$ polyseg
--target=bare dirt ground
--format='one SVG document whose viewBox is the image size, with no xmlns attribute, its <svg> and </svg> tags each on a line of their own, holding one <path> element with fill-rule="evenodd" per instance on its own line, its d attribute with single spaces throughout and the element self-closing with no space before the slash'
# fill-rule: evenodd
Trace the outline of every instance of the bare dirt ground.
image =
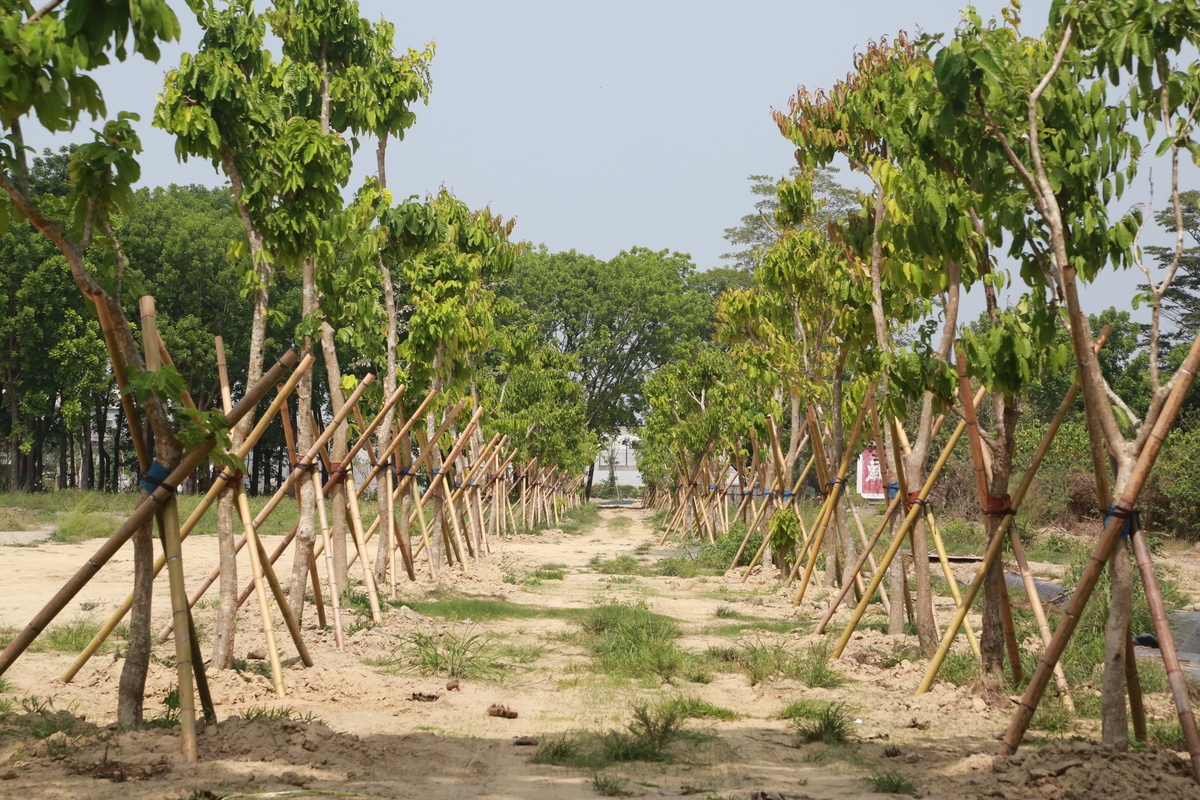
<svg viewBox="0 0 1200 800">
<path fill-rule="evenodd" d="M 536 747 L 514 744 L 514 738 L 624 729 L 635 705 L 691 695 L 736 712 L 732 721 L 691 720 L 688 728 L 703 735 L 669 763 L 631 762 L 603 770 L 611 785 L 634 796 L 695 796 L 703 798 L 876 798 L 864 778 L 894 772 L 911 781 L 919 795 L 940 798 L 1200 798 L 1180 755 L 1156 748 L 1114 756 L 1095 747 L 1096 724 L 1077 721 L 1073 734 L 1030 735 L 1028 744 L 1011 760 L 993 756 L 1016 699 L 938 683 L 923 697 L 913 698 L 925 663 L 881 659 L 905 642 L 870 629 L 855 634 L 835 668 L 847 681 L 837 689 L 811 689 L 792 679 L 770 679 L 752 686 L 745 673 L 715 672 L 710 683 L 629 681 L 597 673 L 565 615 L 473 621 L 421 614 L 406 606 L 385 605 L 382 625 L 364 625 L 361 610 L 346 617 L 359 623 L 339 653 L 331 631 L 318 629 L 311 609 L 305 621 L 307 642 L 317 665 L 304 670 L 276 617 L 285 660 L 286 699 L 277 699 L 268 678 L 251 670 L 211 673 L 210 680 L 220 722 L 200 731 L 200 764 L 184 764 L 179 754 L 178 728 L 119 731 L 113 723 L 121 662 L 119 645 L 102 652 L 68 685 L 57 680 L 74 655 L 50 651 L 26 653 L 5 676 L 14 715 L 30 723 L 0 728 L 0 798 L 98 798 L 108 800 L 258 797 L 591 798 L 599 796 L 590 771 L 530 762 Z M 601 525 L 573 536 L 554 531 L 495 542 L 493 555 L 440 582 L 400 583 L 398 599 L 416 603 L 459 595 L 491 598 L 543 609 L 584 609 L 609 602 L 640 603 L 679 622 L 683 648 L 698 652 L 711 645 L 781 644 L 797 653 L 825 638 L 803 633 L 825 607 L 828 590 L 818 590 L 797 610 L 775 575 L 682 578 L 602 575 L 587 567 L 593 556 L 630 555 L 652 563 L 645 542 L 658 542 L 644 511 L 603 510 Z M 463 679 L 454 691 L 444 678 L 380 664 L 394 657 L 406 637 L 419 632 L 463 638 L 473 631 L 530 654 L 527 665 L 513 662 L 495 679 Z M 42 544 L 4 548 L 6 575 L 0 587 L 0 625 L 22 626 L 96 548 L 95 542 L 78 545 Z M 845 702 L 853 713 L 853 737 L 845 745 L 800 744 L 779 711 L 799 699 Z M 59 622 L 82 616 L 106 617 L 130 587 L 132 555 L 124 550 L 80 595 Z M 147 716 L 157 714 L 174 683 L 172 643 L 157 645 L 148 685 Z M 198 536 L 184 545 L 190 586 L 216 562 L 216 539 Z M 253 600 L 241 612 L 237 653 L 248 656 L 265 647 Z M 549 562 L 565 566 L 563 580 L 528 580 L 534 569 Z M 1162 693 L 1146 698 L 1151 718 L 1170 719 L 1169 699 Z M 1197 557 L 1172 554 L 1193 592 Z M 31 730 L 44 720 L 64 719 L 66 731 L 46 737 Z M 170 610 L 164 580 L 155 599 L 155 619 L 165 623 Z M 215 612 L 209 603 L 196 610 L 202 637 Z M 515 720 L 486 715 L 492 703 L 518 711 Z M 287 707 L 292 719 L 248 719 Z M 947 600 L 937 610 L 942 621 L 949 617 Z"/>
</svg>

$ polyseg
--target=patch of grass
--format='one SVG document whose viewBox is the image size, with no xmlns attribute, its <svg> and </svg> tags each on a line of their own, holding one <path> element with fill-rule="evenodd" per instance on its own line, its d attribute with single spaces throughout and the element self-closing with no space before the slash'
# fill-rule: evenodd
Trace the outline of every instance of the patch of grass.
<svg viewBox="0 0 1200 800">
<path fill-rule="evenodd" d="M 579 611 L 575 609 L 555 609 L 538 606 L 520 604 L 484 597 L 472 597 L 450 594 L 443 594 L 433 599 L 420 601 L 388 601 L 393 607 L 404 605 L 423 615 L 455 620 L 471 620 L 477 622 L 484 622 L 505 619 L 561 618 L 573 618 L 579 615 Z"/>
<path fill-rule="evenodd" d="M 613 576 L 605 579 L 605 582 L 609 584 L 633 584 L 637 583 L 637 578 L 633 576 Z"/>
<path fill-rule="evenodd" d="M 667 577 L 693 578 L 699 576 L 702 571 L 693 557 L 689 556 L 671 556 L 660 559 L 653 567 L 656 574 Z"/>
<path fill-rule="evenodd" d="M 1030 729 L 1054 733 L 1062 733 L 1072 731 L 1075 714 L 1060 701 L 1056 699 L 1047 698 L 1039 703 L 1029 725 Z"/>
<path fill-rule="evenodd" d="M 1166 673 L 1160 661 L 1138 660 L 1138 678 L 1144 693 L 1156 693 L 1167 692 L 1170 688 Z"/>
<path fill-rule="evenodd" d="M 883 772 L 874 772 L 872 776 L 865 779 L 872 792 L 898 794 L 913 796 L 919 796 L 913 783 L 896 771 L 885 771 Z"/>
<path fill-rule="evenodd" d="M 962 686 L 974 679 L 979 673 L 979 663 L 971 652 L 950 652 L 946 656 L 938 673 L 938 679 L 955 686 Z"/>
<path fill-rule="evenodd" d="M 40 645 L 47 650 L 78 653 L 86 646 L 99 631 L 101 626 L 100 622 L 90 617 L 80 617 L 75 620 L 48 628 L 39 638 Z"/>
<path fill-rule="evenodd" d="M 531 575 L 540 580 L 563 580 L 566 574 L 567 566 L 563 564 L 553 563 L 549 563 L 538 567 Z"/>
<path fill-rule="evenodd" d="M 903 644 L 895 646 L 889 651 L 880 653 L 879 663 L 882 668 L 886 669 L 890 669 L 900 664 L 905 661 L 914 662 L 921 660 L 922 656 L 919 648 L 914 645 Z"/>
<path fill-rule="evenodd" d="M 235 671 L 242 672 L 248 672 L 259 675 L 269 680 L 273 679 L 270 663 L 262 660 L 251 660 L 234 658 L 232 662 L 232 667 Z"/>
<path fill-rule="evenodd" d="M 120 526 L 119 522 L 108 516 L 90 513 L 84 513 L 72 512 L 62 519 L 58 524 L 56 529 L 49 539 L 54 542 L 73 544 L 96 538 L 108 537 Z"/>
<path fill-rule="evenodd" d="M 518 664 L 525 665 L 535 662 L 545 654 L 548 649 L 540 645 L 532 644 L 515 645 L 511 643 L 497 647 L 496 652 L 500 662 L 507 664 Z"/>
<path fill-rule="evenodd" d="M 287 719 L 312 724 L 324 724 L 323 720 L 316 716 L 310 711 L 298 716 L 296 711 L 290 707 L 279 707 L 271 708 L 264 706 L 253 706 L 240 713 L 241 718 L 246 721 L 263 721 L 272 722 Z"/>
<path fill-rule="evenodd" d="M 646 555 L 653 549 L 655 542 L 648 540 L 638 545 L 633 551 L 635 555 Z"/>
<path fill-rule="evenodd" d="M 811 645 L 797 660 L 794 667 L 794 676 L 810 688 L 836 688 L 845 683 L 845 678 L 830 666 L 832 646 L 830 642 L 824 641 Z"/>
<path fill-rule="evenodd" d="M 544 738 L 539 744 L 534 754 L 531 758 L 532 763 L 565 766 L 577 766 L 584 752 L 584 739 L 577 733 L 565 733 L 557 736 Z"/>
<path fill-rule="evenodd" d="M 685 736 L 683 726 L 686 719 L 678 710 L 667 706 L 652 707 L 640 705 L 633 709 L 633 719 L 624 731 L 609 731 L 598 738 L 602 753 L 611 761 L 622 762 L 634 761 L 665 762 L 673 761 L 674 757 L 670 750 L 671 745 Z"/>
<path fill-rule="evenodd" d="M 1152 721 L 1148 724 L 1147 737 L 1150 741 L 1172 751 L 1186 751 L 1186 744 L 1181 726 L 1177 719 L 1164 721 Z"/>
<path fill-rule="evenodd" d="M 557 527 L 564 533 L 570 535 L 580 535 L 591 530 L 599 524 L 601 520 L 598 506 L 593 503 L 586 503 L 567 512 L 561 517 Z"/>
<path fill-rule="evenodd" d="M 794 731 L 800 741 L 806 743 L 820 742 L 829 745 L 839 744 L 849 740 L 853 729 L 849 711 L 844 703 L 831 703 L 811 716 L 792 720 Z"/>
<path fill-rule="evenodd" d="M 484 678 L 495 677 L 501 674 L 502 668 L 497 662 L 497 652 L 490 635 L 468 629 L 461 632 L 448 631 L 440 633 L 418 631 L 404 637 L 393 655 L 394 663 L 405 662 L 409 668 L 425 674 L 464 678 Z"/>
<path fill-rule="evenodd" d="M 632 794 L 624 789 L 627 781 L 617 778 L 603 775 L 599 773 L 593 773 L 590 780 L 591 787 L 600 795 L 608 797 L 615 797 L 628 796 Z"/>
<path fill-rule="evenodd" d="M 787 633 L 797 630 L 801 632 L 807 632 L 812 627 L 812 623 L 801 623 L 794 620 L 767 620 L 746 615 L 741 615 L 742 622 L 730 623 L 712 627 L 710 632 L 722 636 L 737 636 L 748 631 L 757 631 L 779 633 Z"/>
<path fill-rule="evenodd" d="M 828 701 L 809 699 L 800 699 L 789 704 L 777 715 L 779 719 L 800 720 L 810 720 L 816 718 L 832 704 Z"/>
<path fill-rule="evenodd" d="M 623 530 L 632 526 L 632 520 L 626 516 L 619 516 L 609 519 L 607 524 L 609 528 L 616 530 Z"/>
<path fill-rule="evenodd" d="M 664 616 L 653 613 L 642 603 L 631 605 L 611 603 L 587 609 L 579 620 L 581 631 L 580 640 L 595 658 L 595 666 L 599 671 L 636 678 L 656 677 L 669 682 L 685 672 L 692 658 L 675 644 L 680 632 L 674 621 Z"/>
<path fill-rule="evenodd" d="M 735 719 L 737 715 L 732 710 L 714 705 L 696 696 L 680 696 L 662 703 L 658 708 L 670 710 L 685 718 L 703 718 L 727 721 Z"/>
<path fill-rule="evenodd" d="M 24 531 L 33 529 L 44 519 L 48 519 L 50 515 L 17 508 L 5 507 L 0 507 L 0 530 L 7 531 Z"/>
<path fill-rule="evenodd" d="M 742 619 L 746 618 L 730 606 L 717 606 L 713 613 L 715 617 L 728 619 Z"/>
<path fill-rule="evenodd" d="M 623 555 L 607 560 L 598 555 L 591 559 L 588 566 L 595 571 L 601 574 L 612 575 L 649 575 L 650 572 L 647 567 L 630 555 Z"/>
<path fill-rule="evenodd" d="M 782 644 L 765 642 L 757 638 L 756 640 L 743 644 L 739 657 L 739 664 L 746 673 L 752 685 L 757 685 L 777 674 L 786 673 L 793 656 Z"/>
</svg>

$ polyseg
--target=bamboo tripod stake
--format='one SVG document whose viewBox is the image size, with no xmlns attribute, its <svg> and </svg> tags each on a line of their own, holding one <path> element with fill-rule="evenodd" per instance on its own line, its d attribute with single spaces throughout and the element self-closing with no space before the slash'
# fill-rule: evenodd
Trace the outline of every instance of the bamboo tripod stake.
<svg viewBox="0 0 1200 800">
<path fill-rule="evenodd" d="M 1018 510 L 1068 411 L 1077 396 L 1080 386 L 1076 378 L 1046 431 L 1017 489 L 1013 494 L 1010 506 L 1012 512 L 1002 518 L 995 537 L 990 541 L 981 564 L 965 593 L 953 620 L 948 627 L 917 691 L 918 696 L 928 691 L 948 651 L 953 638 L 979 592 L 991 564 L 999 554 L 1005 536 L 1010 530 Z"/>
<path fill-rule="evenodd" d="M 793 606 L 798 606 L 802 600 L 815 567 L 817 557 L 830 519 L 842 488 L 845 484 L 845 478 L 851 457 L 857 444 L 862 427 L 867 403 L 858 410 L 851 434 L 846 444 L 837 478 L 831 482 L 832 486 L 814 530 L 812 541 L 807 551 L 808 559 L 800 585 L 793 602 Z M 792 570 L 792 578 L 798 570 L 801 560 L 798 559 Z M 870 592 L 863 595 L 863 604 L 869 600 Z M 874 387 L 870 386 L 867 394 L 873 397 Z M 819 435 L 817 431 L 813 431 L 814 439 Z"/>
<path fill-rule="evenodd" d="M 170 492 L 165 486 L 160 486 L 139 504 L 128 518 L 72 576 L 8 645 L 0 654 L 0 674 L 4 673 L 29 645 L 77 594 L 108 560 L 112 558 L 137 530 L 154 516 L 157 508 L 166 502 Z M 262 379 L 250 389 L 228 417 L 229 424 L 234 425 L 252 409 L 297 360 L 296 354 L 289 350 L 267 372 Z M 216 444 L 206 440 L 195 446 L 171 472 L 162 483 L 174 487 L 187 478 L 196 467 L 206 459 Z"/>
</svg>

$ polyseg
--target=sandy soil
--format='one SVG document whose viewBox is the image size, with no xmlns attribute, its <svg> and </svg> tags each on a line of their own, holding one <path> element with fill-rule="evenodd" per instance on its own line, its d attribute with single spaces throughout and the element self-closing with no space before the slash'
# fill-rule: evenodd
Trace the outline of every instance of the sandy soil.
<svg viewBox="0 0 1200 800">
<path fill-rule="evenodd" d="M 345 652 L 335 650 L 333 634 L 306 618 L 306 640 L 317 665 L 304 670 L 279 623 L 288 697 L 278 700 L 268 679 L 248 671 L 210 674 L 220 724 L 201 730 L 199 764 L 184 764 L 179 755 L 178 730 L 119 731 L 113 723 L 121 661 L 116 647 L 102 652 L 68 685 L 56 680 L 74 656 L 61 652 L 29 652 L 6 674 L 12 698 L 34 695 L 85 722 L 41 740 L 12 725 L 0 732 L 0 798 L 198 798 L 270 796 L 437 798 L 597 798 L 588 772 L 530 763 L 533 747 L 514 745 L 514 738 L 622 728 L 634 704 L 690 694 L 738 712 L 735 721 L 693 721 L 689 727 L 712 735 L 673 764 L 631 764 L 605 771 L 635 796 L 851 798 L 875 796 L 863 779 L 875 772 L 896 771 L 911 780 L 922 796 L 945 798 L 1200 798 L 1180 755 L 1157 749 L 1112 756 L 1087 740 L 1098 735 L 1094 722 L 1078 722 L 1074 741 L 1034 739 L 1011 760 L 993 756 L 1016 699 L 939 684 L 921 698 L 912 697 L 925 664 L 905 661 L 884 669 L 880 656 L 904 642 L 869 629 L 855 635 L 836 668 L 849 680 L 839 689 L 810 689 L 787 679 L 751 686 L 745 675 L 717 673 L 711 684 L 648 685 L 596 675 L 582 649 L 562 635 L 576 628 L 560 618 L 511 619 L 483 624 L 424 616 L 407 607 L 385 607 L 384 624 L 350 633 Z M 428 600 L 437 589 L 546 607 L 579 608 L 610 601 L 644 601 L 652 610 L 679 619 L 687 649 L 757 640 L 780 642 L 797 651 L 817 640 L 787 626 L 816 618 L 825 607 L 827 590 L 816 590 L 798 610 L 772 574 L 695 578 L 639 577 L 615 581 L 586 568 L 591 557 L 623 555 L 656 538 L 640 510 L 604 510 L 602 525 L 575 537 L 554 531 L 496 542 L 494 555 L 441 583 L 400 584 L 400 600 Z M 445 679 L 371 665 L 392 655 L 406 633 L 484 631 L 508 645 L 537 644 L 547 649 L 537 660 L 496 680 L 464 680 L 451 692 Z M 0 625 L 23 625 L 95 549 L 95 545 L 44 544 L 3 549 L 7 573 L 0 590 Z M 778 711 L 801 697 L 846 702 L 854 708 L 856 740 L 848 746 L 798 745 Z M 94 579 L 59 621 L 79 615 L 107 616 L 130 586 L 132 555 L 125 550 Z M 157 646 L 148 684 L 147 713 L 155 714 L 174 683 L 172 643 Z M 216 539 L 199 536 L 184 546 L 192 586 L 216 561 Z M 242 612 L 237 651 L 242 656 L 263 648 L 264 640 L 251 601 Z M 720 631 L 719 605 L 761 620 L 775 630 Z M 520 577 L 546 562 L 566 565 L 566 579 L 521 586 Z M 285 708 L 320 721 L 242 719 L 250 708 Z M 1152 717 L 1166 720 L 1172 714 L 1167 695 L 1151 695 L 1147 704 Z M 165 622 L 170 610 L 163 581 L 155 598 L 155 618 Z M 485 709 L 497 702 L 519 712 L 516 720 L 488 716 Z M 202 636 L 215 611 L 204 603 L 196 612 Z M 1185 572 L 1200 559 L 1190 554 L 1171 554 Z M 952 606 L 945 600 L 937 612 L 947 620 Z"/>
</svg>

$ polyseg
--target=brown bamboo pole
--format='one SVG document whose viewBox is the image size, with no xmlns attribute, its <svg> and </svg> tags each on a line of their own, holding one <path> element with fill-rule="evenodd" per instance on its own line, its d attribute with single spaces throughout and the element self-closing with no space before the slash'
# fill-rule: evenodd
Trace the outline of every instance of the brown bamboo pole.
<svg viewBox="0 0 1200 800">
<path fill-rule="evenodd" d="M 924 507 L 926 523 L 930 533 L 948 589 L 957 606 L 961 601 L 961 594 L 958 588 L 956 579 L 949 565 L 947 553 L 932 511 L 926 504 Z M 970 647 L 976 658 L 981 658 L 981 649 L 969 618 L 964 618 L 963 626 Z M 904 430 L 897 420 L 893 419 L 894 428 L 905 455 L 911 454 L 911 446 Z M 903 469 L 898 476 L 901 487 L 901 494 L 906 496 Z M 964 390 L 960 389 L 960 395 L 964 397 L 970 396 L 969 386 Z M 968 421 L 968 432 L 971 425 Z M 917 557 L 914 549 L 914 558 Z"/>
<path fill-rule="evenodd" d="M 431 456 L 436 443 L 450 426 L 464 407 L 467 400 L 463 399 L 449 411 L 445 420 L 426 445 L 422 445 L 419 437 L 418 444 L 422 452 L 401 478 L 394 492 L 397 497 L 411 485 L 415 485 L 415 477 L 417 472 L 422 465 L 427 463 Z M 370 540 L 380 522 L 378 518 L 372 523 L 365 536 L 365 540 Z M 353 554 L 350 558 L 347 565 L 352 564 L 357 555 Z M 410 515 L 410 524 L 417 518 Z M 410 421 L 415 421 L 418 415 L 414 414 Z M 393 441 L 399 441 L 398 437 Z"/>
<path fill-rule="evenodd" d="M 959 341 L 956 347 L 956 367 L 959 380 L 964 419 L 967 424 L 968 436 L 979 503 L 985 514 L 989 513 L 992 506 L 991 493 L 986 473 L 982 439 L 975 410 L 976 403 L 972 399 L 970 382 L 966 369 L 965 355 Z M 1006 586 L 1001 575 L 1000 590 L 1000 611 L 1004 635 L 1014 684 L 1019 685 L 1023 678 L 1023 669 L 1020 658 L 1020 648 L 1016 638 Z M 996 526 L 992 531 L 992 536 L 1001 536 Z"/>
<path fill-rule="evenodd" d="M 286 695 L 282 667 L 270 612 L 265 583 L 265 572 L 260 558 L 256 532 L 250 518 L 248 505 L 239 483 L 234 487 L 238 509 L 242 522 L 244 534 L 250 543 L 249 551 L 252 568 L 253 583 L 258 603 L 263 634 L 266 640 L 267 650 L 272 676 L 273 685 L 277 696 L 282 698 Z"/>
<path fill-rule="evenodd" d="M 290 421 L 290 411 L 285 403 L 280 413 L 280 421 L 284 434 L 286 450 L 290 464 L 297 464 L 297 457 L 296 446 Z M 314 556 L 310 564 L 310 572 L 314 593 L 314 601 L 317 608 L 319 626 L 324 628 L 327 624 L 318 572 Z M 296 497 L 298 507 L 302 506 L 302 500 L 297 492 Z"/>
<path fill-rule="evenodd" d="M 738 561 L 742 555 L 749 540 L 757 528 L 766 512 L 768 505 L 766 496 L 764 502 L 755 512 L 755 514 L 731 563 L 729 569 L 735 569 Z M 776 470 L 772 480 L 770 491 L 772 493 L 778 489 L 786 488 L 783 482 L 784 478 L 781 471 Z M 768 424 L 773 424 L 773 415 L 767 415 Z"/>
<path fill-rule="evenodd" d="M 1149 548 L 1140 530 L 1135 529 L 1130 537 L 1136 562 L 1141 575 L 1150 612 L 1158 639 L 1160 652 L 1192 765 L 1194 777 L 1200 782 L 1200 736 L 1191 704 L 1187 683 L 1182 671 Z M 1128 660 L 1133 660 L 1132 650 Z M 1140 733 L 1144 742 L 1144 730 Z"/>
<path fill-rule="evenodd" d="M 192 763 L 198 761 L 195 704 L 192 661 L 191 631 L 188 625 L 189 613 L 183 568 L 177 502 L 173 489 L 162 505 L 161 517 L 163 543 L 167 564 L 173 618 L 182 625 L 183 633 L 176 637 L 176 662 L 181 732 L 181 748 L 185 761 Z M 147 295 L 138 299 L 145 354 L 145 364 L 147 372 L 158 372 L 161 368 L 154 297 Z"/>
<path fill-rule="evenodd" d="M 92 556 L 59 590 L 0 654 L 0 674 L 4 673 L 37 637 L 99 570 L 129 539 L 143 525 L 152 518 L 173 492 L 171 488 L 178 485 L 205 459 L 215 446 L 215 442 L 202 442 L 186 454 L 158 488 L 140 503 L 131 515 Z M 266 393 L 297 360 L 296 354 L 289 350 L 267 372 L 262 379 L 249 390 L 227 418 L 230 425 L 234 425 L 252 409 Z"/>
<path fill-rule="evenodd" d="M 452 493 L 448 502 L 452 504 L 459 502 L 467 492 L 471 488 L 468 483 L 482 468 L 486 466 L 487 458 L 486 454 L 489 453 L 500 439 L 500 434 L 495 434 L 492 439 L 483 449 L 481 453 L 485 454 L 485 457 L 478 459 L 475 464 L 465 475 L 461 486 L 455 488 Z"/>
</svg>

